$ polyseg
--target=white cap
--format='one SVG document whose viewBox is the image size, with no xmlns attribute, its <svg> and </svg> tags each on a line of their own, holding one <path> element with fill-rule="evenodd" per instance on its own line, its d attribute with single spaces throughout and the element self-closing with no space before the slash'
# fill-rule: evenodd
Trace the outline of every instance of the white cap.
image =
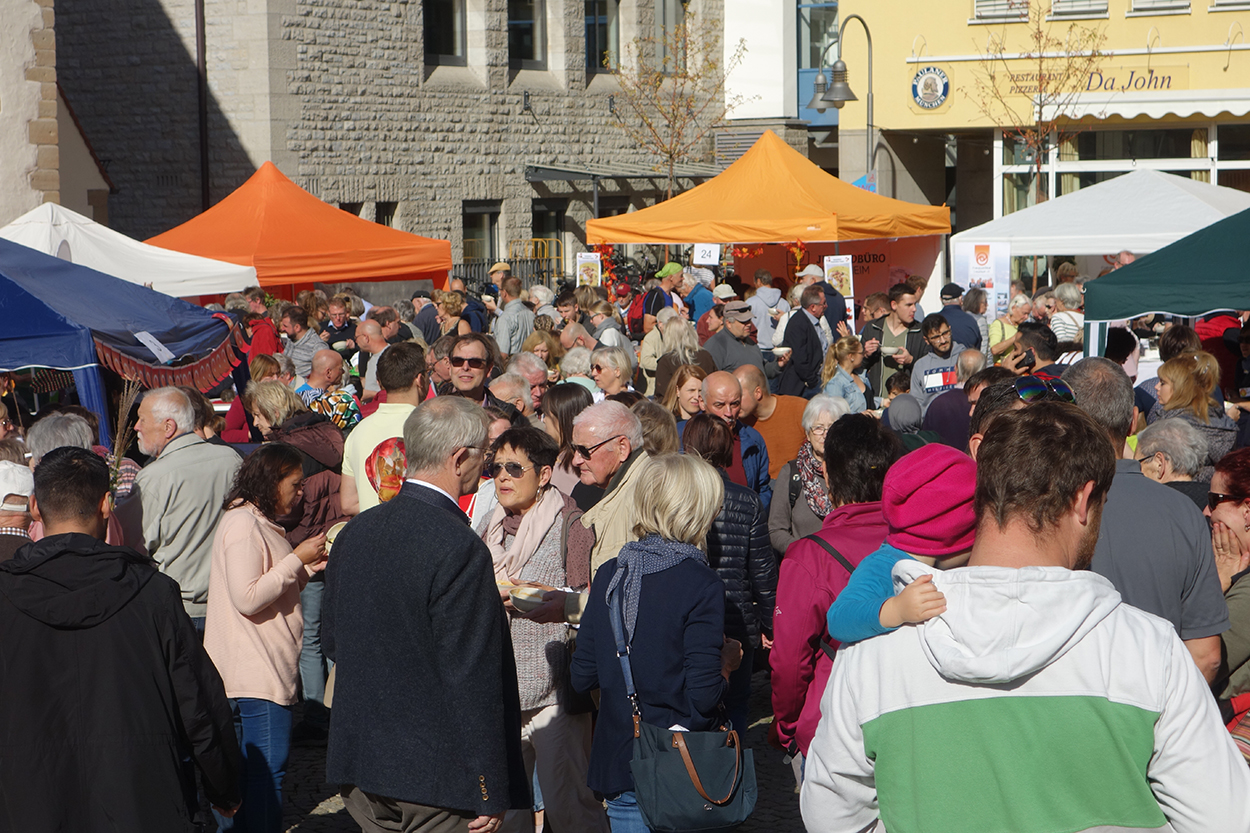
<svg viewBox="0 0 1250 833">
<path fill-rule="evenodd" d="M 797 273 L 795 277 L 824 277 L 824 270 L 819 266 L 815 264 L 810 264 Z"/>
<path fill-rule="evenodd" d="M 9 461 L 0 461 L 0 501 L 9 495 L 18 495 L 28 498 L 33 491 L 33 474 L 29 467 Z M 0 505 L 0 510 L 14 512 L 25 511 L 26 507 L 5 503 Z"/>
</svg>

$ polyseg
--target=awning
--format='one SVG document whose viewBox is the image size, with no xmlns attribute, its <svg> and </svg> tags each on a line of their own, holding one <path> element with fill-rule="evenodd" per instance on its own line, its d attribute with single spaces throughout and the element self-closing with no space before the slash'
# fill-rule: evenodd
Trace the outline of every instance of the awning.
<svg viewBox="0 0 1250 833">
<path fill-rule="evenodd" d="M 1143 117 L 1159 119 L 1171 116 L 1186 118 L 1199 115 L 1210 118 L 1226 113 L 1236 118 L 1250 113 L 1250 88 L 1123 92 L 1107 94 L 1081 94 L 1070 103 L 1064 105 L 1064 117 L 1074 120 L 1089 117 L 1099 119 L 1116 116 L 1128 119 Z M 1049 109 L 1044 112 L 1043 120 L 1051 120 L 1055 114 Z"/>
<path fill-rule="evenodd" d="M 553 181 L 593 181 L 605 179 L 646 179 L 667 178 L 667 172 L 661 162 L 654 165 L 619 163 L 606 164 L 547 165 L 536 163 L 528 163 L 524 170 L 525 179 L 530 182 Z M 682 179 L 706 179 L 715 177 L 723 170 L 716 165 L 683 163 L 675 166 L 675 177 Z"/>
</svg>

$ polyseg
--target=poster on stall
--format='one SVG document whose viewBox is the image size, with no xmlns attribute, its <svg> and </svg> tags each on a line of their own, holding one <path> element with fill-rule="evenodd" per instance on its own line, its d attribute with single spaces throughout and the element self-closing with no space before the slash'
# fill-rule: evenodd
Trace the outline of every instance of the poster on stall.
<svg viewBox="0 0 1250 833">
<path fill-rule="evenodd" d="M 851 255 L 830 255 L 823 258 L 823 264 L 825 280 L 845 298 L 849 299 L 855 297 Z"/>
<path fill-rule="evenodd" d="M 1010 294 L 1011 275 L 1010 270 L 1010 244 L 1005 242 L 988 243 L 960 242 L 955 245 L 953 255 L 953 281 L 966 289 L 983 288 L 989 297 L 989 306 L 985 314 L 988 321 L 1006 313 Z"/>
<path fill-rule="evenodd" d="M 691 261 L 693 265 L 706 266 L 719 266 L 721 261 L 721 244 L 695 244 L 693 248 L 693 253 Z"/>
<path fill-rule="evenodd" d="M 577 286 L 600 286 L 602 278 L 602 270 L 601 253 L 583 252 L 576 255 Z"/>
</svg>

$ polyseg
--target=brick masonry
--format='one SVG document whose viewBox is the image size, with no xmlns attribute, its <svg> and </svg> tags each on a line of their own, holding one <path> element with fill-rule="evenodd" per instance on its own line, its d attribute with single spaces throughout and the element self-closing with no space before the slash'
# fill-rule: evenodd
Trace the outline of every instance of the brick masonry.
<svg viewBox="0 0 1250 833">
<path fill-rule="evenodd" d="M 654 164 L 647 151 L 632 145 L 608 109 L 615 80 L 585 72 L 584 0 L 547 0 L 548 70 L 510 70 L 507 58 L 507 0 L 467 0 L 467 67 L 429 66 L 424 64 L 422 3 L 375 0 L 206 0 L 212 201 L 219 201 L 268 158 L 308 190 L 330 203 L 364 203 L 363 216 L 372 217 L 376 201 L 398 202 L 394 225 L 419 234 L 449 239 L 457 261 L 462 251 L 462 200 L 499 200 L 501 243 L 530 236 L 532 202 L 544 198 L 568 199 L 566 229 L 576 250 L 591 210 L 591 182 L 527 183 L 522 173 L 527 162 L 555 165 Z M 109 200 L 112 226 L 140 238 L 158 233 L 198 214 L 200 198 L 193 0 L 58 0 L 62 79 L 88 134 L 120 191 Z M 655 180 L 607 180 L 600 183 L 601 197 L 626 195 L 635 206 L 649 205 L 666 185 L 658 174 Z M 653 0 L 622 0 L 621 42 L 654 26 Z M 697 0 L 698 14 L 720 15 L 720 0 Z M 521 109 L 527 91 L 532 111 Z"/>
</svg>

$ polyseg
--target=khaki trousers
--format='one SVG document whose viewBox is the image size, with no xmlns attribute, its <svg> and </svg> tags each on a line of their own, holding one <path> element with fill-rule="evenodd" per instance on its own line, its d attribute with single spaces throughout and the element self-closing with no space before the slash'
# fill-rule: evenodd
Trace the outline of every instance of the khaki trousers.
<svg viewBox="0 0 1250 833">
<path fill-rule="evenodd" d="M 364 833 L 468 833 L 468 823 L 477 817 L 461 811 L 421 805 L 366 793 L 353 785 L 343 785 L 342 794 L 346 808 Z"/>
<path fill-rule="evenodd" d="M 557 704 L 540 709 L 524 711 L 522 715 L 522 748 L 527 775 L 531 780 L 536 770 L 544 801 L 545 823 L 560 833 L 609 833 L 608 821 L 602 802 L 596 799 L 586 783 L 591 743 L 591 720 L 589 714 L 569 715 Z M 505 817 L 501 833 L 525 833 L 532 829 L 532 812 L 512 810 Z"/>
</svg>

